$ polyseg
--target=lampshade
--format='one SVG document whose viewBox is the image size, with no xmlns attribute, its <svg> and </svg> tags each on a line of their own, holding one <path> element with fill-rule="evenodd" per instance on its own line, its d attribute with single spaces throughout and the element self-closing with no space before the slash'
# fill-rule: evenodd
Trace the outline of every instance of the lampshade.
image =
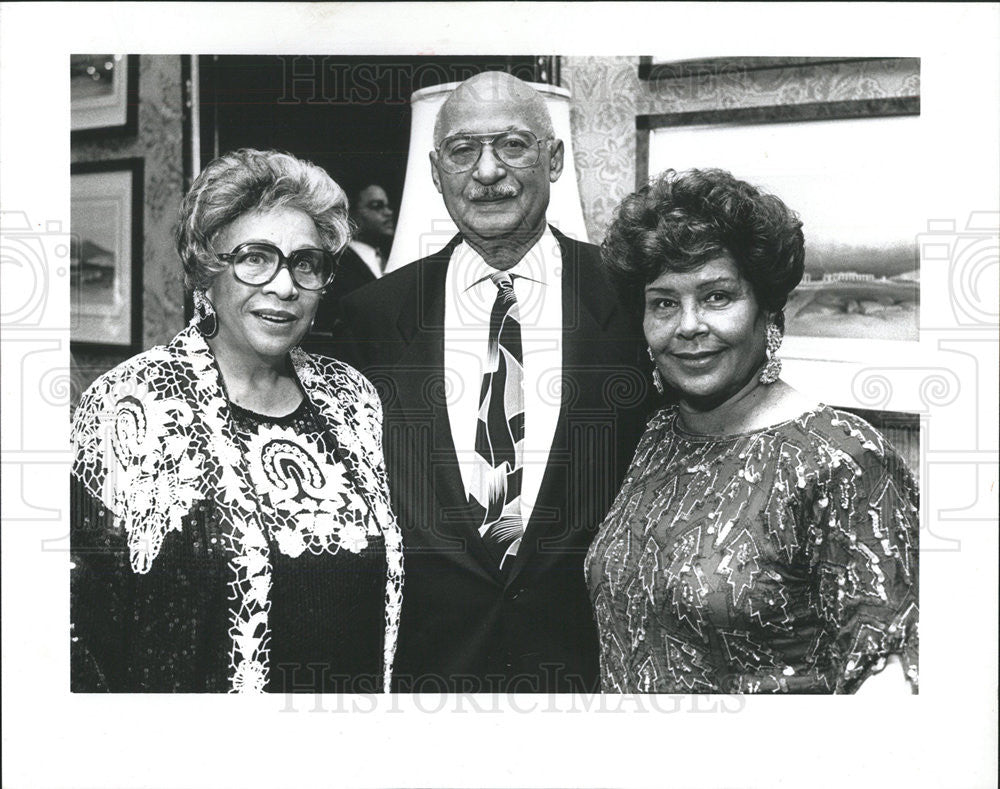
<svg viewBox="0 0 1000 789">
<path fill-rule="evenodd" d="M 433 148 L 433 128 L 437 112 L 447 97 L 460 83 L 448 83 L 416 91 L 411 95 L 412 117 L 408 159 L 396 231 L 386 271 L 392 271 L 439 250 L 453 237 L 457 229 L 432 181 L 428 154 Z M 564 169 L 558 181 L 552 185 L 547 216 L 548 222 L 570 237 L 579 240 L 587 240 L 575 168 L 570 126 L 569 91 L 549 84 L 528 83 L 543 96 L 552 118 L 554 133 L 564 144 Z"/>
</svg>

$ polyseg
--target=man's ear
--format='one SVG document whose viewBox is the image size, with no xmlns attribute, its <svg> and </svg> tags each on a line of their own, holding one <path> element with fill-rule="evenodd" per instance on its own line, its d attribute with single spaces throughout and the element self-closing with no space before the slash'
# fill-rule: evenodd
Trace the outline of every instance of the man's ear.
<svg viewBox="0 0 1000 789">
<path fill-rule="evenodd" d="M 437 155 L 436 151 L 429 151 L 429 158 L 431 166 L 431 172 L 432 180 L 438 192 L 442 194 L 442 189 L 437 164 Z"/>
<path fill-rule="evenodd" d="M 549 143 L 550 147 L 549 181 L 554 184 L 559 178 L 563 170 L 564 158 L 564 146 L 562 141 L 558 139 L 554 139 Z"/>
</svg>

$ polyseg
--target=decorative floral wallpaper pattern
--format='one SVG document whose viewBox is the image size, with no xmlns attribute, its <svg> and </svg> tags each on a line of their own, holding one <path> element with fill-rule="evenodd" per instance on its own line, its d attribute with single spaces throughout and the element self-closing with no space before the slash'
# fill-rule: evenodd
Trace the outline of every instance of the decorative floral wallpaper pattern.
<svg viewBox="0 0 1000 789">
<path fill-rule="evenodd" d="M 615 206 L 635 188 L 636 148 L 636 115 L 919 95 L 919 61 L 915 59 L 859 61 L 745 71 L 726 69 L 719 73 L 652 81 L 638 79 L 639 57 L 567 57 L 561 58 L 561 82 L 571 93 L 571 122 L 584 217 L 591 242 L 600 243 Z"/>
<path fill-rule="evenodd" d="M 177 210 L 183 195 L 183 91 L 180 56 L 142 55 L 139 61 L 139 88 L 140 98 L 137 135 L 82 142 L 72 141 L 71 160 L 75 163 L 137 157 L 145 159 L 143 193 L 144 206 L 143 221 L 143 349 L 166 342 L 184 326 L 184 296 L 181 266 L 174 251 L 172 234 Z M 84 389 L 99 375 L 127 358 L 128 352 L 118 355 L 72 354 L 72 378 L 71 405 L 75 407 Z"/>
</svg>

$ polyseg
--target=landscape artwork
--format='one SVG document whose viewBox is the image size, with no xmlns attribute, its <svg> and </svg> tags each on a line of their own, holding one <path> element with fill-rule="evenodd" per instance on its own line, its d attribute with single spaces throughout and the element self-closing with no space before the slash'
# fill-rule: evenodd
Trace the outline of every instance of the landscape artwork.
<svg viewBox="0 0 1000 789">
<path fill-rule="evenodd" d="M 650 131 L 649 174 L 654 175 L 666 169 L 719 167 L 775 195 L 801 216 L 806 243 L 805 275 L 785 306 L 786 334 L 796 336 L 910 341 L 918 339 L 920 298 L 917 236 L 921 231 L 921 196 L 926 187 L 920 177 L 920 115 L 746 124 L 712 124 L 657 128 Z"/>
<path fill-rule="evenodd" d="M 133 275 L 132 244 L 133 175 L 129 169 L 104 172 L 73 173 L 71 180 L 71 242 L 70 247 L 71 341 L 76 342 L 129 346 L 132 342 Z"/>
</svg>

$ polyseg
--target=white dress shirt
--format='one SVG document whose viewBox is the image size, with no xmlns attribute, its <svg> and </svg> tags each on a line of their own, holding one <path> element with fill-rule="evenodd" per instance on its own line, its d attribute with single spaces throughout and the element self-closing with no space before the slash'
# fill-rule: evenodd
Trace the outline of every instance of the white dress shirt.
<svg viewBox="0 0 1000 789">
<path fill-rule="evenodd" d="M 372 272 L 376 279 L 383 277 L 383 258 L 379 250 L 375 247 L 364 242 L 355 239 L 350 242 L 348 246 L 357 253 L 360 258 Z"/>
<path fill-rule="evenodd" d="M 562 250 L 548 226 L 542 236 L 517 264 L 506 272 L 511 274 L 519 311 L 523 359 L 525 437 L 524 441 L 521 502 L 522 524 L 527 527 L 539 492 L 561 407 L 562 367 Z M 462 241 L 452 253 L 446 273 L 444 355 L 447 406 L 451 430 L 466 493 L 470 495 L 474 469 L 475 445 L 480 393 L 488 344 L 491 312 L 498 290 L 488 276 L 495 272 L 475 250 Z"/>
</svg>

